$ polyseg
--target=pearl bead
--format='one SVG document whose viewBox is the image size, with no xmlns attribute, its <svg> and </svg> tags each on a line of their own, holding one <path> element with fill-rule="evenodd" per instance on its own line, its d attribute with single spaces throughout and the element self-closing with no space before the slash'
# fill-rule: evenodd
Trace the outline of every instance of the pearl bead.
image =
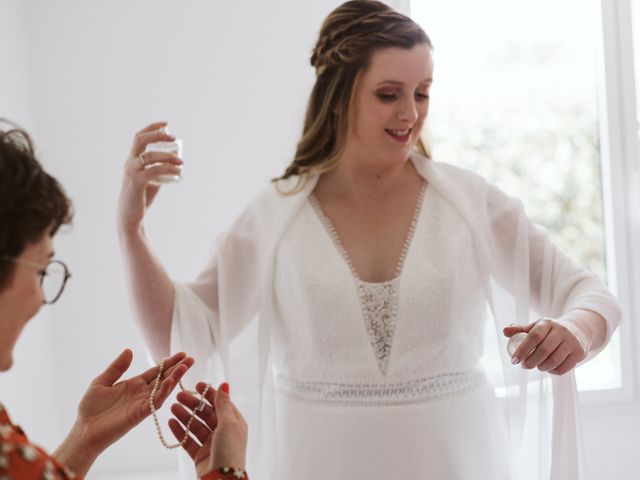
<svg viewBox="0 0 640 480">
<path fill-rule="evenodd" d="M 210 387 L 208 383 L 205 388 L 205 389 L 201 395 L 194 391 L 190 391 L 184 388 L 182 382 L 178 382 L 182 391 L 189 393 L 195 396 L 200 396 L 200 402 L 197 408 L 193 410 L 185 428 L 185 434 L 180 442 L 172 445 L 167 442 L 162 431 L 154 403 L 156 394 L 159 388 L 161 378 L 164 368 L 165 359 L 163 359 L 158 368 L 158 372 L 149 399 L 149 405 L 151 414 L 154 422 L 158 437 L 161 443 L 165 448 L 170 449 L 181 447 L 184 445 L 189 437 L 190 428 L 197 412 L 203 411 L 206 403 L 205 397 Z"/>
</svg>

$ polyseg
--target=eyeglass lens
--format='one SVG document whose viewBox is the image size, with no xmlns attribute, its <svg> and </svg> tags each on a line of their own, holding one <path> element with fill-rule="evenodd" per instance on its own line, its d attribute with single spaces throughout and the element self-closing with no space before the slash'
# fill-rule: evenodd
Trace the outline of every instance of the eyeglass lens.
<svg viewBox="0 0 640 480">
<path fill-rule="evenodd" d="M 52 261 L 47 264 L 41 283 L 45 302 L 50 303 L 55 302 L 60 295 L 64 287 L 67 275 L 67 271 L 63 264 L 55 261 Z"/>
</svg>

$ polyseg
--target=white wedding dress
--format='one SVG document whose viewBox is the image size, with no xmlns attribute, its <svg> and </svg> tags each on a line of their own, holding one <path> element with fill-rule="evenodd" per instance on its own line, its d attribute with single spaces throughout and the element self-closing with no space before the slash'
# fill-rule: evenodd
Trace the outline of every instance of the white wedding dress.
<svg viewBox="0 0 640 480">
<path fill-rule="evenodd" d="M 502 412 L 479 362 L 483 352 L 486 303 L 470 231 L 458 213 L 434 190 L 424 186 L 394 279 L 380 284 L 360 281 L 330 221 L 324 216 L 317 200 L 313 194 L 292 222 L 276 250 L 274 289 L 277 319 L 273 327 L 273 362 L 275 375 L 279 453 L 277 478 L 316 480 L 331 478 L 383 479 L 410 478 L 496 480 L 507 477 L 508 467 L 504 461 L 507 433 Z"/>
<path fill-rule="evenodd" d="M 282 192 L 301 186 L 297 194 L 283 195 L 271 185 L 264 189 L 217 240 L 208 263 L 193 282 L 174 282 L 175 297 L 171 336 L 171 351 L 185 350 L 197 360 L 188 380 L 230 381 L 234 399 L 250 422 L 248 468 L 253 477 L 268 480 L 324 480 L 328 478 L 386 479 L 390 478 L 560 480 L 584 479 L 579 417 L 573 372 L 559 377 L 510 365 L 501 328 L 511 323 L 526 324 L 544 315 L 557 318 L 574 309 L 587 309 L 600 314 L 607 323 L 607 342 L 620 322 L 620 309 L 614 297 L 597 277 L 581 268 L 550 242 L 547 234 L 530 223 L 519 201 L 509 197 L 475 174 L 444 163 L 435 162 L 414 151 L 410 160 L 426 184 L 393 281 L 371 285 L 358 279 L 339 240 L 312 193 L 319 176 L 289 179 L 280 186 Z"/>
</svg>

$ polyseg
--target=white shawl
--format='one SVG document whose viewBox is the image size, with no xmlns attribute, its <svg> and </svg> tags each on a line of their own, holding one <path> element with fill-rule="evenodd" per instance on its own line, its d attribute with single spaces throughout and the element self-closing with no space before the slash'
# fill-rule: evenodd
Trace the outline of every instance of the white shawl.
<svg viewBox="0 0 640 480">
<path fill-rule="evenodd" d="M 548 236 L 529 221 L 520 202 L 509 197 L 477 175 L 453 166 L 432 161 L 414 153 L 411 159 L 418 173 L 456 209 L 467 222 L 473 237 L 480 268 L 490 279 L 485 288 L 488 303 L 493 314 L 503 368 L 497 390 L 505 399 L 504 406 L 509 427 L 511 452 L 504 452 L 509 457 L 512 478 L 529 478 L 537 480 L 584 479 L 581 439 L 574 372 L 556 376 L 511 366 L 501 329 L 510 323 L 525 324 L 541 316 L 559 317 L 564 313 L 577 308 L 593 310 L 607 321 L 607 341 L 619 323 L 620 311 L 616 301 L 596 276 L 580 268 L 549 242 Z M 284 232 L 315 186 L 318 177 L 310 177 L 300 192 L 293 195 L 282 195 L 271 185 L 255 198 L 226 233 L 217 240 L 211 260 L 195 281 L 188 284 L 175 283 L 176 293 L 172 326 L 172 351 L 184 350 L 195 357 L 201 368 L 196 371 L 199 378 L 213 379 L 215 370 L 221 363 L 225 377 L 234 386 L 245 383 L 240 389 L 259 400 L 260 426 L 251 423 L 249 470 L 265 479 L 275 456 L 273 449 L 276 428 L 270 358 L 270 328 L 273 316 L 273 273 L 276 248 Z M 229 347 L 243 344 L 257 359 L 251 374 L 234 372 L 233 352 Z M 257 318 L 257 345 L 246 346 L 246 341 L 229 343 Z M 292 178 L 279 187 L 285 191 L 299 180 Z M 255 452 L 262 454 L 260 464 L 255 463 Z"/>
</svg>

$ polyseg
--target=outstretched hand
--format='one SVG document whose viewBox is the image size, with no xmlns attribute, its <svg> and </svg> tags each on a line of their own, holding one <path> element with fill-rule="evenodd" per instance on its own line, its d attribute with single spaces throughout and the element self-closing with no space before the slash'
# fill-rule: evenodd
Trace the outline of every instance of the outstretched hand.
<svg viewBox="0 0 640 480">
<path fill-rule="evenodd" d="M 198 410 L 201 400 L 186 392 L 180 392 L 177 397 L 179 404 L 174 404 L 171 409 L 176 418 L 169 419 L 169 427 L 176 438 L 181 441 L 184 437 L 185 431 L 184 427 L 191 416 L 191 412 L 195 410 L 198 421 L 194 420 L 190 429 L 190 434 L 185 442 L 183 447 L 193 460 L 199 477 L 221 467 L 230 467 L 245 470 L 245 463 L 248 431 L 246 422 L 229 397 L 228 384 L 222 384 L 218 390 L 210 387 L 205 397 L 206 401 L 202 410 Z M 196 385 L 196 390 L 202 394 L 205 390 L 206 384 L 201 382 Z"/>
<path fill-rule="evenodd" d="M 518 333 L 526 333 L 526 337 L 512 355 L 512 364 L 520 364 L 527 369 L 539 368 L 538 370 L 558 375 L 563 375 L 575 367 L 578 363 L 586 358 L 589 350 L 589 343 L 584 334 L 572 323 L 546 317 L 524 326 L 512 325 L 504 328 L 503 332 L 505 336 L 509 338 Z"/>
<path fill-rule="evenodd" d="M 130 366 L 133 358 L 132 350 L 126 349 L 117 357 L 105 371 L 93 380 L 79 405 L 76 422 L 71 432 L 56 454 L 57 458 L 77 473 L 84 476 L 90 465 L 100 453 L 138 424 L 150 414 L 149 401 L 158 371 L 158 367 L 153 367 L 141 374 L 122 381 L 118 381 Z M 163 374 L 155 398 L 155 407 L 159 408 L 182 377 L 195 361 L 182 352 L 174 355 L 165 361 Z"/>
</svg>

